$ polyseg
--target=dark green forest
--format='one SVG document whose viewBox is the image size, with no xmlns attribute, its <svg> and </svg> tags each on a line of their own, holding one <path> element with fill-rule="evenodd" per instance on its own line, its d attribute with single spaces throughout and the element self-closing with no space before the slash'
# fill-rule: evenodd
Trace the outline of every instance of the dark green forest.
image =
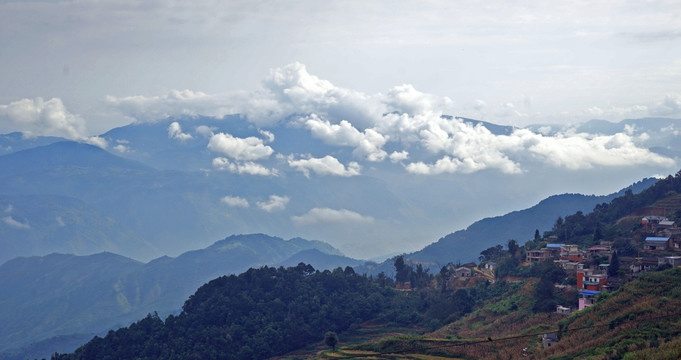
<svg viewBox="0 0 681 360">
<path fill-rule="evenodd" d="M 388 288 L 381 288 L 368 278 L 356 275 L 351 268 L 320 272 L 307 265 L 301 264 L 287 269 L 266 267 L 251 269 L 239 275 L 225 276 L 213 280 L 201 287 L 185 302 L 182 312 L 177 316 L 170 315 L 164 322 L 156 315 L 150 315 L 126 328 L 110 332 L 103 338 L 96 337 L 73 354 L 53 356 L 57 359 L 260 359 L 290 351 L 322 339 L 326 331 L 340 332 L 373 317 L 389 306 L 396 294 Z"/>
<path fill-rule="evenodd" d="M 366 320 L 378 320 L 390 324 L 435 328 L 442 326 L 443 322 L 457 319 L 471 311 L 480 302 L 514 289 L 504 282 L 492 285 L 485 283 L 471 288 L 452 291 L 431 288 L 409 293 L 395 290 L 391 279 L 384 276 L 373 278 L 357 274 L 349 267 L 320 272 L 302 263 L 295 267 L 285 268 L 261 267 L 241 274 L 220 277 L 202 286 L 186 301 L 180 314 L 163 320 L 153 313 L 128 327 L 109 332 L 106 336 L 94 338 L 71 354 L 55 354 L 52 358 L 58 360 L 85 359 L 261 359 L 285 353 L 324 340 L 324 335 L 329 332 L 341 334 L 346 330 L 356 328 Z M 434 282 L 434 276 L 427 274 L 422 276 Z"/>
</svg>

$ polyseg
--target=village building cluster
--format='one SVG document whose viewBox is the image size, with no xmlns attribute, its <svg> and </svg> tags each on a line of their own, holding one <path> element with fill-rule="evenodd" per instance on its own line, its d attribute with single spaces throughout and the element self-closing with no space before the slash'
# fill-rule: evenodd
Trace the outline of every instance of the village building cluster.
<svg viewBox="0 0 681 360">
<path fill-rule="evenodd" d="M 673 267 L 681 266 L 681 229 L 674 222 L 663 216 L 644 216 L 640 222 L 645 234 L 651 234 L 638 242 L 636 256 L 617 256 L 616 264 L 612 264 L 613 256 L 617 253 L 612 241 L 602 241 L 597 245 L 581 249 L 579 245 L 557 243 L 557 237 L 552 236 L 542 239 L 547 242 L 546 247 L 525 251 L 524 265 L 551 260 L 565 270 L 567 274 L 577 279 L 575 286 L 579 294 L 578 303 L 573 306 L 557 305 L 556 313 L 568 315 L 574 311 L 583 309 L 594 304 L 598 295 L 612 290 L 625 282 L 633 280 L 642 272 L 650 271 L 667 264 Z M 477 265 L 473 262 L 455 265 L 450 263 L 445 266 L 447 276 L 444 280 L 444 286 L 450 290 L 472 286 L 487 281 L 492 282 L 496 281 L 495 273 L 496 263 L 490 260 Z M 397 284 L 397 288 L 403 290 L 411 290 L 413 284 L 407 283 Z M 414 265 L 418 264 L 432 266 L 437 264 L 423 263 L 408 259 Z M 506 277 L 506 281 L 523 280 Z M 432 286 L 439 286 L 434 279 Z M 625 241 L 636 242 L 633 238 Z M 610 266 L 616 266 L 616 270 Z"/>
<path fill-rule="evenodd" d="M 636 256 L 622 256 L 618 257 L 619 276 L 614 277 L 609 275 L 609 268 L 615 252 L 612 246 L 612 242 L 603 241 L 598 245 L 584 249 L 572 244 L 549 244 L 543 249 L 528 251 L 525 259 L 527 263 L 552 260 L 569 273 L 575 274 L 576 280 L 576 287 L 579 292 L 579 300 L 577 306 L 577 310 L 593 305 L 598 294 L 609 291 L 623 282 L 633 280 L 639 273 L 652 270 L 660 266 L 667 264 L 674 267 L 681 266 L 681 228 L 675 226 L 674 222 L 663 216 L 647 216 L 642 218 L 642 225 L 644 232 L 656 235 L 645 237 Z M 569 314 L 572 310 L 568 307 L 557 305 L 556 313 Z M 602 260 L 607 259 L 607 263 L 597 263 L 595 259 Z"/>
</svg>

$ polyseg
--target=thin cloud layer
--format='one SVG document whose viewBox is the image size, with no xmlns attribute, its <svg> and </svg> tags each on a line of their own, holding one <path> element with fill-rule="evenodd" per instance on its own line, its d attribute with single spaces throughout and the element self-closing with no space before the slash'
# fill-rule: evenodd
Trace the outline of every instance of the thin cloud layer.
<svg viewBox="0 0 681 360">
<path fill-rule="evenodd" d="M 221 199 L 221 202 L 231 207 L 235 207 L 246 208 L 250 206 L 248 200 L 238 196 L 226 196 Z"/>
<path fill-rule="evenodd" d="M 221 100 L 220 96 L 210 95 L 200 91 L 186 90 L 172 90 L 166 94 L 157 96 L 144 96 L 138 95 L 119 98 L 110 95 L 106 97 L 106 103 L 112 108 L 126 116 L 139 122 L 157 121 L 163 119 L 174 116 L 192 116 L 203 115 L 220 117 L 228 113 L 234 112 L 232 108 L 221 106 Z"/>
<path fill-rule="evenodd" d="M 327 224 L 370 223 L 374 221 L 373 217 L 368 216 L 364 216 L 356 212 L 345 209 L 338 210 L 327 208 L 314 208 L 304 215 L 291 217 L 292 221 L 299 226 L 322 225 Z"/>
<path fill-rule="evenodd" d="M 2 217 L 3 222 L 9 226 L 18 229 L 25 230 L 29 230 L 30 228 L 30 224 L 21 222 L 16 220 L 11 216 L 7 216 L 3 218 Z"/>
</svg>

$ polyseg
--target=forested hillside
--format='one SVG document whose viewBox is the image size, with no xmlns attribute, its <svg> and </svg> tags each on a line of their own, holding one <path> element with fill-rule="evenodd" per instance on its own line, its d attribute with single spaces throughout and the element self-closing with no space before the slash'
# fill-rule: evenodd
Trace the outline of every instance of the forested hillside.
<svg viewBox="0 0 681 360">
<path fill-rule="evenodd" d="M 389 308 L 400 295 L 391 289 L 380 287 L 367 278 L 356 274 L 351 268 L 320 272 L 307 265 L 301 265 L 286 269 L 265 267 L 258 269 L 252 269 L 240 275 L 224 276 L 216 279 L 199 288 L 185 303 L 181 315 L 168 317 L 164 322 L 156 315 L 150 315 L 126 328 L 111 332 L 103 338 L 96 338 L 70 355 L 60 355 L 55 359 L 218 359 L 261 359 L 293 350 L 314 341 L 320 341 L 326 331 L 342 331 L 374 317 Z"/>
<path fill-rule="evenodd" d="M 640 218 L 631 223 L 626 218 L 631 215 L 664 215 L 675 221 L 681 220 L 681 202 L 679 198 L 681 194 L 681 170 L 673 176 L 669 176 L 657 182 L 645 190 L 637 194 L 627 190 L 623 196 L 615 198 L 610 202 L 597 205 L 592 212 L 585 214 L 581 211 L 567 216 L 558 218 L 553 227 L 551 233 L 556 236 L 558 242 L 586 245 L 596 244 L 604 238 L 614 239 L 619 236 L 630 235 L 629 232 L 635 227 L 640 227 Z"/>
</svg>

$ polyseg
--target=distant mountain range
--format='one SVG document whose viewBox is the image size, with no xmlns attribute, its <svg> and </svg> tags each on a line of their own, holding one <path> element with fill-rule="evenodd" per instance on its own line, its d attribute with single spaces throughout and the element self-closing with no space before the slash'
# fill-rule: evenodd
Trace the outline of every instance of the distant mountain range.
<svg viewBox="0 0 681 360">
<path fill-rule="evenodd" d="M 188 250 L 208 245 L 210 240 L 232 233 L 242 233 L 255 229 L 271 233 L 296 232 L 290 213 L 267 207 L 272 195 L 282 194 L 281 198 L 294 199 L 286 208 L 295 214 L 304 214 L 316 199 L 324 198 L 329 206 L 339 209 L 359 209 L 402 219 L 405 206 L 380 180 L 368 177 L 309 179 L 296 173 L 275 182 L 272 178 L 247 177 L 221 172 L 204 173 L 154 169 L 140 163 L 122 158 L 94 146 L 72 142 L 57 142 L 52 144 L 0 156 L 0 190 L 1 215 L 4 221 L 0 221 L 0 247 L 6 250 L 0 256 L 0 262 L 19 256 L 44 255 L 55 251 L 82 254 L 109 250 L 141 261 L 168 254 L 178 254 Z M 82 239 L 86 234 L 106 233 L 112 224 L 129 239 L 114 244 L 106 240 L 120 235 L 110 234 Z M 221 200 L 226 196 L 234 196 L 252 202 L 248 207 L 233 208 Z M 78 214 L 86 206 L 92 209 L 89 221 L 69 218 L 70 214 Z M 76 232 L 75 224 L 82 240 L 79 245 L 66 235 Z M 34 201 L 41 196 L 45 199 L 58 197 L 66 201 Z M 32 234 L 31 246 L 21 244 L 28 233 Z M 86 241 L 101 244 L 99 249 L 87 246 Z M 56 227 L 63 228 L 60 234 L 51 231 Z M 50 244 L 43 249 L 38 244 Z"/>
<path fill-rule="evenodd" d="M 185 253 L 175 258 L 163 257 L 145 264 L 122 256 L 109 253 L 82 256 L 55 254 L 39 257 L 17 258 L 0 265 L 0 349 L 0 358 L 12 358 L 13 354 L 23 354 L 20 348 L 51 338 L 50 345 L 58 346 L 60 338 L 70 344 L 77 338 L 86 340 L 109 329 L 127 325 L 132 321 L 154 311 L 165 315 L 179 311 L 186 298 L 205 282 L 222 275 L 240 273 L 252 267 L 267 265 L 282 265 L 302 262 L 314 264 L 320 269 L 358 265 L 357 260 L 345 257 L 337 250 L 325 243 L 297 238 L 287 240 L 260 234 L 231 236 L 204 249 Z"/>
</svg>

